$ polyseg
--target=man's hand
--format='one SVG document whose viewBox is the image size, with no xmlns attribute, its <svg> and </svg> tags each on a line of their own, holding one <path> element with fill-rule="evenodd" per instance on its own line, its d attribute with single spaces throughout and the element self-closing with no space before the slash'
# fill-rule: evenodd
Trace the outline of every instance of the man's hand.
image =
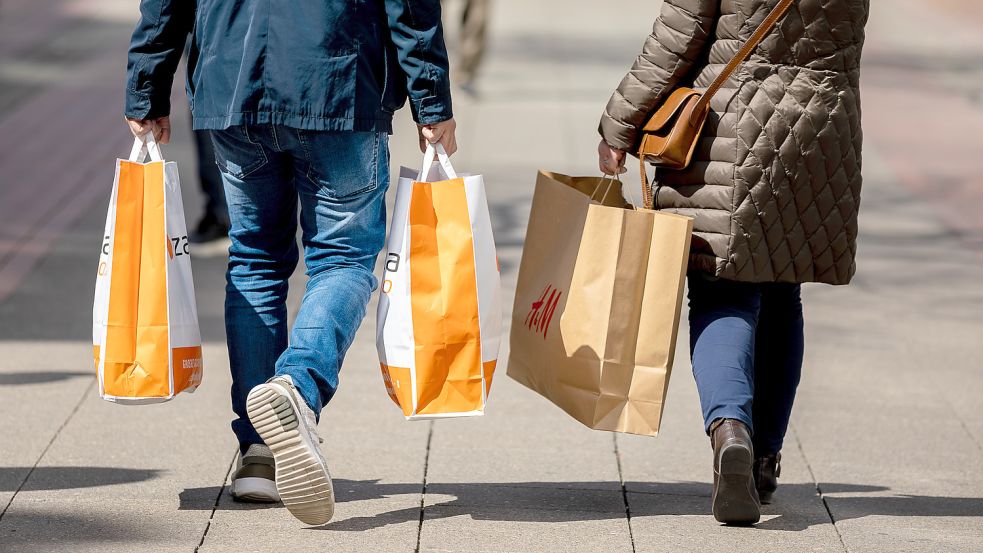
<svg viewBox="0 0 983 553">
<path fill-rule="evenodd" d="M 425 153 L 428 143 L 433 144 L 440 143 L 444 148 L 448 156 L 456 152 L 457 148 L 456 137 L 455 133 L 456 129 L 456 123 L 453 118 L 448 120 L 430 125 L 418 125 L 418 129 L 421 152 Z"/>
<path fill-rule="evenodd" d="M 599 143 L 598 147 L 599 163 L 599 168 L 603 175 L 618 175 L 626 172 L 627 170 L 624 165 L 626 156 L 624 151 L 611 147 L 602 139 Z"/>
<path fill-rule="evenodd" d="M 130 130 L 135 137 L 140 137 L 152 131 L 158 143 L 163 144 L 168 144 L 171 132 L 171 126 L 168 115 L 157 119 L 150 119 L 138 120 L 126 118 Z"/>
</svg>

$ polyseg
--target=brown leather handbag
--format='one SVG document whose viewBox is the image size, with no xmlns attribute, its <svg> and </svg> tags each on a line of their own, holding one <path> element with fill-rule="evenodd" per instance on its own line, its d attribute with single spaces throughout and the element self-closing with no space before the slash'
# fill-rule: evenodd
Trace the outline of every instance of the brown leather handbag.
<svg viewBox="0 0 983 553">
<path fill-rule="evenodd" d="M 789 8 L 795 0 L 781 0 L 772 10 L 747 41 L 735 54 L 706 90 L 702 92 L 691 88 L 681 87 L 674 90 L 641 128 L 638 155 L 646 207 L 651 207 L 654 201 L 646 172 L 646 162 L 668 169 L 679 170 L 689 166 L 710 109 L 710 100 L 726 82 L 739 65 L 743 63 Z"/>
</svg>

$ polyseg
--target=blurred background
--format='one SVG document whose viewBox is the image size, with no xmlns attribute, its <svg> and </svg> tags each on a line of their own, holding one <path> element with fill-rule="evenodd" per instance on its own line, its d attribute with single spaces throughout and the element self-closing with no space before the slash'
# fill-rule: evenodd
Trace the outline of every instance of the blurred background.
<svg viewBox="0 0 983 553">
<path fill-rule="evenodd" d="M 760 550 L 981 551 L 983 541 L 983 225 L 983 3 L 969 0 L 874 0 L 862 68 L 864 180 L 858 277 L 850 288 L 806 287 L 807 360 L 786 463 L 787 503 L 766 517 L 767 534 L 729 534 L 707 521 L 709 459 L 682 336 L 662 437 L 652 440 L 590 433 L 543 401 L 505 378 L 496 379 L 490 415 L 479 421 L 432 426 L 404 424 L 385 397 L 374 358 L 372 306 L 344 371 L 345 387 L 326 412 L 328 441 L 346 454 L 336 468 L 353 499 L 332 536 L 339 548 L 387 550 L 441 548 L 498 543 L 500 549 L 587 550 L 703 550 L 759 544 Z M 0 509 L 1 550 L 144 549 L 223 549 L 246 523 L 314 544 L 312 533 L 292 535 L 289 516 L 234 511 L 221 489 L 233 455 L 222 312 L 226 242 L 208 235 L 194 251 L 194 272 L 207 366 L 203 389 L 165 405 L 131 411 L 99 401 L 92 388 L 91 337 L 92 288 L 116 157 L 126 157 L 132 141 L 122 119 L 126 49 L 138 12 L 137 0 L 0 0 Z M 446 1 L 447 40 L 452 54 L 460 151 L 453 159 L 457 170 L 484 174 L 510 302 L 537 169 L 596 175 L 597 120 L 609 96 L 633 61 L 660 8 L 659 0 Z M 418 479 L 429 461 L 434 482 L 491 482 L 478 504 L 494 503 L 504 489 L 538 483 L 538 489 L 591 488 L 619 496 L 612 515 L 556 516 L 578 499 L 511 500 L 492 513 L 476 514 L 462 488 L 445 489 L 444 512 L 430 527 L 424 523 Z M 189 231 L 206 216 L 198 156 L 190 126 L 182 67 L 175 80 L 172 119 L 175 134 L 164 156 L 179 163 Z M 398 113 L 392 145 L 392 171 L 421 163 L 414 126 L 406 109 Z M 479 459 L 484 472 L 458 473 L 431 458 L 442 451 L 457 460 Z M 631 169 L 625 179 L 627 195 L 639 200 L 638 177 Z M 400 484 L 384 493 L 365 491 L 379 479 Z M 295 306 L 304 280 L 298 271 L 290 303 Z M 517 437 L 509 417 L 523 422 L 524 434 Z M 629 525 L 622 524 L 626 509 L 637 509 Z"/>
</svg>

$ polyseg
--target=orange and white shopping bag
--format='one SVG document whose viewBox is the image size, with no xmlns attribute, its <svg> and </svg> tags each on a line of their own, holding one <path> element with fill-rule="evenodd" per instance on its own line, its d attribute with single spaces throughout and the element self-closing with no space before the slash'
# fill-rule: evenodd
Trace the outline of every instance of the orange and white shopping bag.
<svg viewBox="0 0 983 553">
<path fill-rule="evenodd" d="M 135 140 L 129 160 L 118 159 L 98 268 L 93 314 L 94 357 L 101 398 L 118 403 L 151 403 L 165 401 L 184 391 L 193 391 L 200 384 L 202 373 L 201 346 L 186 225 L 176 162 L 163 162 L 160 150 L 151 133 Z M 151 162 L 142 163 L 149 152 Z"/>
<path fill-rule="evenodd" d="M 441 145 L 428 147 L 421 172 L 403 169 L 398 183 L 378 308 L 377 345 L 387 391 L 409 420 L 482 415 L 498 357 L 501 330 L 501 302 L 500 275 L 482 176 L 457 175 Z M 447 180 L 438 180 L 442 170 Z M 435 155 L 440 165 L 433 166 Z"/>
</svg>

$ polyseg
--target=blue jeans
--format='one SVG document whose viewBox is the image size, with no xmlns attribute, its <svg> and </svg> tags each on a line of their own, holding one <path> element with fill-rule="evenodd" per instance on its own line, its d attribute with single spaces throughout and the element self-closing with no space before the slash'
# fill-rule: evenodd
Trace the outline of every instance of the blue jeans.
<svg viewBox="0 0 983 553">
<path fill-rule="evenodd" d="M 373 274 L 376 258 L 385 242 L 385 195 L 389 179 L 388 137 L 385 133 L 305 131 L 281 126 L 261 125 L 234 127 L 212 133 L 217 163 L 221 167 L 231 224 L 225 314 L 232 380 L 233 429 L 243 451 L 251 444 L 262 442 L 246 415 L 245 402 L 250 389 L 276 375 L 289 375 L 308 405 L 318 414 L 335 392 L 343 359 L 365 314 L 367 303 L 378 282 Z M 297 227 L 299 217 L 308 280 L 305 294 L 288 340 L 286 300 L 288 281 L 298 262 Z"/>
<path fill-rule="evenodd" d="M 706 431 L 716 419 L 726 418 L 740 420 L 751 430 L 755 455 L 760 456 L 780 452 L 788 425 L 802 366 L 804 342 L 803 318 L 799 284 L 782 283 L 744 283 L 720 279 L 712 279 L 696 272 L 688 276 L 692 365 L 699 392 Z"/>
</svg>

